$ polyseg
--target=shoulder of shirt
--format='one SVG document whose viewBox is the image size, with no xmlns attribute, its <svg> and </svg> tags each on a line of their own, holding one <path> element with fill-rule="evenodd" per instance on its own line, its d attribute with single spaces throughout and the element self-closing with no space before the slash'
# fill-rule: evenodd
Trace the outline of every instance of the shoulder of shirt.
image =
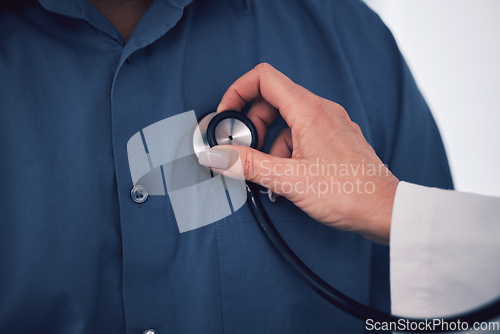
<svg viewBox="0 0 500 334">
<path fill-rule="evenodd" d="M 375 28 L 380 28 L 379 30 L 385 34 L 389 31 L 377 13 L 370 8 L 363 0 L 270 0 L 229 0 L 232 1 L 239 1 L 246 4 L 245 7 L 251 7 L 251 3 L 257 3 L 262 6 L 266 7 L 268 6 L 272 8 L 277 6 L 282 9 L 287 7 L 291 9 L 299 7 L 311 9 L 313 13 L 340 19 L 339 21 L 344 22 L 349 20 L 351 24 L 359 23 L 359 24 L 369 28 L 371 30 Z"/>
</svg>

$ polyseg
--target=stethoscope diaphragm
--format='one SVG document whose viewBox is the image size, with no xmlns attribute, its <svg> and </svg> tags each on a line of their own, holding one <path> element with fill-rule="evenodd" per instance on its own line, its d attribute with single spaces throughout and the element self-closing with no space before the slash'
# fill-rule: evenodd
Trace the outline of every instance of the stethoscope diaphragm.
<svg viewBox="0 0 500 334">
<path fill-rule="evenodd" d="M 217 114 L 214 112 L 208 114 L 201 119 L 198 126 L 201 136 L 195 133 L 193 137 L 193 147 L 196 155 L 209 148 L 219 145 L 242 145 L 257 148 L 258 142 L 258 136 L 256 128 L 252 121 L 245 115 L 236 111 L 228 110 Z"/>
</svg>

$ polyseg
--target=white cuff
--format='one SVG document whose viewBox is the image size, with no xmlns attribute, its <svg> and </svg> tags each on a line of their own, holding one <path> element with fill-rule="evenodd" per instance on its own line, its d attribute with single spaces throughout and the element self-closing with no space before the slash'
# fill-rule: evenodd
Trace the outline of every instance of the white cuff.
<svg viewBox="0 0 500 334">
<path fill-rule="evenodd" d="M 391 224 L 390 251 L 392 313 L 407 317 L 439 317 L 469 310 L 493 299 L 500 294 L 500 199 L 496 198 L 431 188 L 400 182 L 396 193 Z"/>
</svg>

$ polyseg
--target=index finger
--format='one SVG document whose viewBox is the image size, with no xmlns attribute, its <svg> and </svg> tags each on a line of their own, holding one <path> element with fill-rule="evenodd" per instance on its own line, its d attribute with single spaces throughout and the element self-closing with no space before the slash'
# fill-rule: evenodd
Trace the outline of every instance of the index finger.
<svg viewBox="0 0 500 334">
<path fill-rule="evenodd" d="M 217 112 L 230 109 L 240 111 L 248 103 L 261 96 L 269 103 L 278 110 L 286 122 L 291 127 L 295 120 L 299 117 L 298 112 L 300 108 L 290 108 L 288 107 L 300 103 L 300 97 L 307 93 L 312 94 L 304 88 L 296 84 L 283 74 L 267 63 L 261 63 L 238 79 L 230 86 L 224 95 L 217 109 Z M 267 113 L 274 113 L 274 110 L 268 110 Z M 276 115 L 268 115 L 268 118 L 271 118 Z"/>
</svg>

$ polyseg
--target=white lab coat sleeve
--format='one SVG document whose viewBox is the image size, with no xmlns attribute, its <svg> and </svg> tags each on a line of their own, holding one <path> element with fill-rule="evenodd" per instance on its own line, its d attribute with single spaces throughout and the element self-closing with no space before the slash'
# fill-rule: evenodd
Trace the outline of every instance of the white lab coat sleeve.
<svg viewBox="0 0 500 334">
<path fill-rule="evenodd" d="M 408 317 L 440 317 L 465 311 L 491 301 L 500 295 L 500 198 L 491 197 L 425 187 L 403 182 L 399 183 L 397 190 L 393 210 L 390 239 L 390 269 L 392 313 L 397 315 Z"/>
</svg>

